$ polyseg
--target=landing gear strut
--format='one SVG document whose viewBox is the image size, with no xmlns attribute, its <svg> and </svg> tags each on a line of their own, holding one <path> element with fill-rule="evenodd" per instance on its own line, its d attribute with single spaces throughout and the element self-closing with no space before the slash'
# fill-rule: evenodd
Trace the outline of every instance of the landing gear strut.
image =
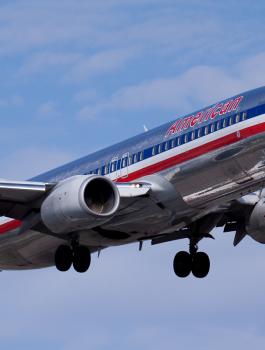
<svg viewBox="0 0 265 350">
<path fill-rule="evenodd" d="M 71 246 L 67 245 L 60 245 L 57 249 L 55 253 L 55 264 L 56 268 L 60 271 L 67 271 L 73 266 L 76 271 L 81 273 L 85 272 L 89 269 L 91 261 L 91 256 L 90 252 L 88 248 L 80 245 L 75 242 L 72 242 Z"/>
<path fill-rule="evenodd" d="M 207 276 L 209 272 L 210 268 L 210 260 L 207 254 L 203 252 L 198 252 L 197 240 L 190 239 L 190 247 L 189 252 L 182 251 L 177 253 L 174 259 L 173 266 L 175 274 L 179 277 L 184 278 L 188 276 L 192 272 L 193 275 L 198 278 L 203 278 Z"/>
</svg>

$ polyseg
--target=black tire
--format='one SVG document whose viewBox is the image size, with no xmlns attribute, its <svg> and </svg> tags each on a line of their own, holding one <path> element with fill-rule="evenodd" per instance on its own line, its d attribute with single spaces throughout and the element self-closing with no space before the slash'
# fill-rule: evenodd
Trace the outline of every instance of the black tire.
<svg viewBox="0 0 265 350">
<path fill-rule="evenodd" d="M 84 246 L 77 246 L 74 251 L 73 266 L 76 271 L 80 273 L 84 273 L 85 272 L 89 269 L 91 261 L 91 257 L 90 252 L 88 248 Z"/>
<path fill-rule="evenodd" d="M 179 277 L 184 278 L 188 276 L 191 272 L 191 265 L 192 261 L 191 256 L 188 252 L 182 251 L 178 253 L 177 253 L 174 259 L 173 266 L 175 274 Z"/>
<path fill-rule="evenodd" d="M 199 252 L 195 254 L 192 261 L 192 271 L 193 275 L 197 278 L 204 278 L 208 275 L 210 268 L 210 260 L 207 254 L 203 252 Z"/>
<path fill-rule="evenodd" d="M 72 264 L 73 260 L 73 255 L 71 247 L 67 245 L 62 245 L 58 247 L 55 253 L 55 265 L 58 270 L 64 272 L 69 270 Z"/>
</svg>

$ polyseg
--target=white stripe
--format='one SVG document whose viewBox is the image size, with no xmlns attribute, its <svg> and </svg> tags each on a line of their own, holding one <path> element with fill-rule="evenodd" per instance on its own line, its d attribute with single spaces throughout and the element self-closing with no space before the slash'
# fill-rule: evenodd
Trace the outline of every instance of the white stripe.
<svg viewBox="0 0 265 350">
<path fill-rule="evenodd" d="M 0 216 L 0 225 L 13 221 L 13 219 L 6 217 L 2 216 L 1 218 Z"/>
<path fill-rule="evenodd" d="M 224 128 L 194 140 L 182 145 L 174 147 L 174 148 L 138 162 L 129 166 L 129 174 L 137 171 L 141 169 L 160 162 L 173 157 L 181 154 L 205 144 L 219 139 L 230 134 L 240 131 L 251 126 L 257 125 L 265 121 L 265 113 L 256 117 L 248 119 Z M 117 177 L 116 172 L 109 174 L 109 177 L 113 180 L 120 176 L 120 170 Z M 204 126 L 211 127 L 212 124 L 208 124 Z M 126 170 L 127 169 L 122 169 L 124 175 Z"/>
</svg>

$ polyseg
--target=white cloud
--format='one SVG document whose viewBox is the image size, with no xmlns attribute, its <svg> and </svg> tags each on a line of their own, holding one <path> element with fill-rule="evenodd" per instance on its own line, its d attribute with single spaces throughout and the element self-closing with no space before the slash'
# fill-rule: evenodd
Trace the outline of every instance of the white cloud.
<svg viewBox="0 0 265 350">
<path fill-rule="evenodd" d="M 120 38 L 118 35 L 124 21 L 127 17 L 126 13 L 122 8 L 124 4 L 122 1 L 111 0 L 107 2 L 98 1 L 97 3 L 91 1 L 79 0 L 77 5 L 76 1 L 70 0 L 65 0 L 63 4 L 49 0 L 44 3 L 38 3 L 32 0 L 24 0 L 1 5 L 0 18 L 0 53 L 6 55 L 10 55 L 40 48 L 44 48 L 50 46 L 61 47 L 65 44 L 75 48 L 86 47 L 102 47 L 102 45 L 110 46 Z M 119 7 L 122 21 L 121 26 L 116 20 L 115 12 Z"/>
<path fill-rule="evenodd" d="M 218 100 L 228 97 L 231 95 L 265 84 L 265 68 L 264 63 L 265 54 L 263 53 L 241 61 L 228 71 L 222 68 L 211 66 L 196 66 L 177 76 L 166 78 L 160 78 L 149 81 L 143 82 L 139 84 L 122 88 L 109 97 L 96 103 L 83 106 L 79 113 L 79 117 L 83 119 L 89 119 L 99 116 L 109 110 L 152 109 L 156 108 L 182 112 L 191 112 L 193 108 L 201 108 L 203 105 L 213 103 Z"/>
<path fill-rule="evenodd" d="M 7 102 L 8 105 L 16 107 L 21 107 L 24 103 L 24 98 L 22 96 L 18 95 L 15 95 L 11 96 Z"/>
<path fill-rule="evenodd" d="M 81 81 L 89 77 L 89 76 L 106 74 L 107 73 L 112 72 L 123 67 L 128 60 L 136 56 L 137 51 L 130 48 L 128 49 L 110 50 L 99 52 L 93 55 L 83 58 L 77 62 L 66 76 L 66 80 L 75 81 Z"/>
<path fill-rule="evenodd" d="M 55 119 L 61 116 L 61 113 L 58 111 L 56 106 L 54 102 L 52 101 L 46 101 L 39 106 L 37 110 L 37 117 L 42 120 L 53 119 Z"/>
<path fill-rule="evenodd" d="M 98 99 L 99 96 L 97 91 L 92 89 L 84 89 L 86 90 L 81 90 L 74 95 L 73 100 L 77 103 L 86 103 L 92 101 L 96 99 Z"/>
<path fill-rule="evenodd" d="M 24 102 L 24 98 L 22 96 L 18 95 L 10 95 L 12 96 L 5 97 L 0 99 L 0 107 L 10 108 L 13 107 L 19 107 L 23 106 Z"/>
<path fill-rule="evenodd" d="M 47 52 L 43 52 L 35 53 L 28 58 L 19 70 L 19 74 L 25 76 L 32 75 L 46 70 L 47 69 L 55 68 L 60 69 L 66 66 L 71 65 L 80 60 L 81 54 L 62 52 Z"/>
<path fill-rule="evenodd" d="M 213 13 L 202 25 L 198 25 L 198 18 L 203 15 L 204 7 L 195 2 L 183 16 L 180 10 L 185 2 L 180 1 L 176 4 L 166 0 L 161 7 L 159 1 L 154 0 L 136 1 L 119 1 L 115 0 L 92 2 L 93 1 L 78 0 L 78 6 L 75 0 L 65 0 L 63 4 L 49 0 L 44 3 L 38 3 L 32 0 L 24 0 L 0 5 L 0 54 L 7 55 L 13 55 L 19 53 L 34 54 L 29 60 L 33 60 L 31 69 L 34 70 L 34 55 L 36 50 L 51 52 L 59 52 L 62 48 L 71 54 L 87 51 L 96 53 L 106 50 L 123 50 L 127 48 L 137 48 L 146 54 L 158 55 L 165 56 L 169 52 L 180 53 L 183 60 L 192 53 L 201 56 L 202 47 L 210 52 L 223 54 L 221 42 L 222 39 L 228 53 L 240 42 L 247 39 L 245 35 L 241 33 L 239 25 L 236 35 L 231 37 L 229 25 L 223 27 L 223 22 L 218 18 L 217 13 Z M 249 29 L 249 37 L 256 31 L 253 24 Z M 36 53 L 35 64 L 39 65 L 38 60 L 42 59 Z M 87 63 L 83 62 L 84 70 Z M 215 40 L 218 35 L 219 40 Z M 133 15 L 137 12 L 137 16 Z"/>
<path fill-rule="evenodd" d="M 27 57 L 17 73 L 19 77 L 27 78 L 43 72 L 58 72 L 61 76 L 60 81 L 71 83 L 75 82 L 76 83 L 85 81 L 88 78 L 92 76 L 98 76 L 113 72 L 124 67 L 131 59 L 135 58 L 138 54 L 137 50 L 132 48 L 123 48 L 125 49 L 102 50 L 92 54 L 87 54 L 76 52 L 53 52 L 47 51 L 35 53 Z"/>
</svg>

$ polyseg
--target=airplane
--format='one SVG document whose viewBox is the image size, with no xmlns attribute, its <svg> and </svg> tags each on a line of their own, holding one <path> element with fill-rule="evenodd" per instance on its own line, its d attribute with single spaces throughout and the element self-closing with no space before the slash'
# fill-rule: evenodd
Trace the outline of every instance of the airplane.
<svg viewBox="0 0 265 350">
<path fill-rule="evenodd" d="M 199 242 L 205 238 L 213 238 L 211 231 L 217 227 L 223 227 L 223 232 L 235 232 L 234 245 L 238 245 L 247 235 L 260 243 L 265 244 L 265 86 L 236 95 L 186 115 L 120 143 L 59 167 L 26 181 L 0 180 L 0 270 L 17 270 L 34 269 L 55 266 L 60 271 L 68 271 L 72 266 L 79 273 L 87 272 L 91 263 L 91 255 L 111 246 L 118 246 L 137 242 L 141 251 L 144 242 L 149 241 L 154 245 L 184 239 L 188 239 L 187 251 L 178 251 L 173 262 L 173 270 L 178 277 L 184 278 L 192 274 L 197 278 L 206 278 L 210 269 L 210 260 L 207 254 L 199 250 Z"/>
</svg>

